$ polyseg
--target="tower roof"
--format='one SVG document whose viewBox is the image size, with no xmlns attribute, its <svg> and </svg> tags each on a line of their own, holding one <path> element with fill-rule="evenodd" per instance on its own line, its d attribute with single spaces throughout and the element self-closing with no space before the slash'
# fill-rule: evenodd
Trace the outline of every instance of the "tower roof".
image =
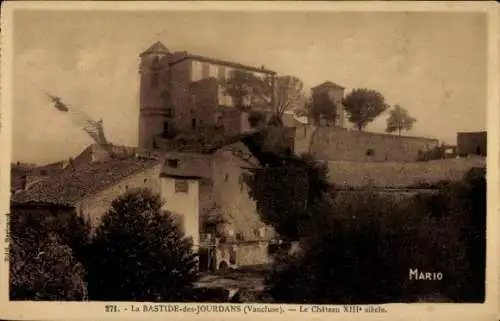
<svg viewBox="0 0 500 321">
<path fill-rule="evenodd" d="M 149 54 L 156 53 L 160 53 L 167 54 L 171 52 L 166 48 L 166 46 L 159 41 L 157 41 L 147 49 L 147 50 L 140 54 L 141 58 L 144 55 Z"/>
<path fill-rule="evenodd" d="M 321 84 L 314 87 L 311 89 L 321 88 L 319 87 L 324 87 L 337 88 L 344 89 L 346 88 L 342 86 L 335 83 L 331 81 L 326 81 Z"/>
</svg>

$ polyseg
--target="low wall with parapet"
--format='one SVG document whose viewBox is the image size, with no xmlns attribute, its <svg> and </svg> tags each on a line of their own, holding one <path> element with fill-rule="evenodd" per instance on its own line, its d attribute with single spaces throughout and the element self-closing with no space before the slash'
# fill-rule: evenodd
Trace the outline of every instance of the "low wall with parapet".
<svg viewBox="0 0 500 321">
<path fill-rule="evenodd" d="M 294 149 L 297 154 L 308 152 L 310 144 L 312 144 L 311 151 L 318 159 L 323 160 L 362 161 L 378 162 L 383 161 L 406 162 L 411 162 L 416 161 L 419 153 L 433 148 L 438 145 L 438 140 L 419 137 L 401 136 L 366 132 L 352 131 L 330 127 L 314 127 L 307 125 L 296 128 L 295 144 Z"/>
<path fill-rule="evenodd" d="M 465 174 L 472 168 L 477 167 L 486 167 L 486 157 L 470 157 L 468 158 L 436 160 L 425 162 L 360 162 L 338 161 L 328 161 L 329 177 L 332 183 L 340 187 L 362 187 L 368 185 L 379 187 L 396 187 L 401 188 L 414 185 L 438 183 L 440 181 L 456 181 L 462 179 Z"/>
</svg>

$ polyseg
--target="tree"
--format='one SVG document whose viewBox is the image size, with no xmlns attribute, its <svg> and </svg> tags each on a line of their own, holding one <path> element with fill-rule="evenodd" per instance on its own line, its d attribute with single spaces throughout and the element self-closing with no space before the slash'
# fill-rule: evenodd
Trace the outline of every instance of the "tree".
<svg viewBox="0 0 500 321">
<path fill-rule="evenodd" d="M 265 125 L 266 117 L 264 113 L 260 111 L 250 111 L 248 118 L 249 124 L 251 128 L 256 128 Z"/>
<path fill-rule="evenodd" d="M 237 108 L 245 109 L 247 107 L 245 102 L 252 99 L 255 95 L 259 87 L 262 87 L 261 81 L 253 74 L 245 71 L 235 70 L 232 74 L 223 84 L 226 94 L 232 98 L 234 106 Z"/>
<path fill-rule="evenodd" d="M 281 120 L 284 113 L 290 110 L 294 110 L 304 104 L 305 98 L 303 90 L 303 82 L 298 78 L 294 76 L 286 75 L 288 76 L 280 76 L 275 79 L 274 94 L 274 114 L 277 119 Z"/>
<path fill-rule="evenodd" d="M 327 93 L 321 93 L 309 99 L 304 106 L 305 112 L 315 125 L 319 125 L 321 118 L 331 122 L 335 120 L 337 115 L 337 109 L 338 107 L 333 100 L 329 97 Z"/>
<path fill-rule="evenodd" d="M 10 294 L 12 299 L 19 300 L 82 300 L 86 294 L 87 289 L 84 280 L 86 276 L 85 260 L 88 256 L 88 245 L 90 229 L 90 223 L 82 216 L 77 214 L 74 210 L 68 211 L 64 210 L 60 212 L 55 209 L 48 212 L 44 209 L 34 208 L 27 210 L 12 207 L 10 226 L 11 239 L 10 244 L 10 279 L 11 283 Z"/>
<path fill-rule="evenodd" d="M 398 135 L 401 135 L 401 131 L 406 130 L 411 130 L 414 124 L 417 120 L 410 116 L 409 112 L 405 109 L 398 105 L 395 105 L 393 109 L 390 111 L 390 115 L 387 120 L 387 124 L 386 133 L 392 133 L 396 131 L 398 132 Z"/>
<path fill-rule="evenodd" d="M 281 147 L 266 148 L 266 139 L 271 140 L 264 134 L 257 134 L 253 136 L 245 137 L 242 141 L 256 157 L 263 168 L 257 170 L 251 175 L 245 176 L 245 181 L 250 190 L 250 194 L 256 201 L 259 214 L 263 222 L 272 226 L 284 239 L 295 240 L 300 237 L 302 223 L 308 221 L 309 208 L 315 204 L 331 187 L 328 177 L 328 168 L 323 164 L 317 161 L 310 155 L 288 155 Z"/>
<path fill-rule="evenodd" d="M 380 93 L 374 90 L 362 88 L 352 90 L 342 101 L 350 122 L 354 124 L 359 131 L 361 131 L 371 122 L 388 109 L 389 107 L 385 102 L 384 96 Z"/>
<path fill-rule="evenodd" d="M 51 235 L 43 237 L 35 237 L 37 231 L 32 228 L 26 228 L 22 234 L 12 234 L 10 242 L 9 260 L 10 274 L 10 300 L 44 300 L 67 301 L 78 301 L 86 299 L 87 287 L 84 281 L 85 271 L 84 266 L 74 258 L 71 248 L 60 241 L 56 235 Z"/>
<path fill-rule="evenodd" d="M 253 74 L 241 71 L 235 71 L 231 77 L 225 83 L 225 90 L 227 95 L 231 96 L 236 107 L 245 107 L 245 101 L 249 102 L 251 106 L 270 111 L 273 113 L 272 121 L 277 124 L 282 124 L 282 117 L 285 112 L 289 110 L 293 110 L 301 106 L 304 102 L 303 83 L 299 78 L 290 75 L 275 77 L 268 76 L 263 78 L 259 78 Z"/>
<path fill-rule="evenodd" d="M 270 293 L 277 302 L 320 304 L 377 304 L 391 302 L 413 302 L 436 295 L 453 302 L 482 302 L 484 298 L 486 232 L 486 187 L 484 168 L 471 170 L 462 181 L 447 184 L 435 194 L 418 194 L 407 199 L 395 199 L 371 192 L 348 194 L 332 199 L 323 198 L 310 208 L 311 212 L 300 241 L 300 250 L 292 255 L 284 253 L 276 258 L 273 270 L 266 281 L 270 289 Z M 424 271 L 441 271 L 445 277 L 440 281 L 412 282 L 409 278 L 409 268 Z"/>
<path fill-rule="evenodd" d="M 94 300 L 133 301 L 187 301 L 192 293 L 192 284 L 197 278 L 197 257 L 192 251 L 192 241 L 184 236 L 173 214 L 161 210 L 162 204 L 159 196 L 154 194 L 149 189 L 139 189 L 129 191 L 114 200 L 110 208 L 103 217 L 101 225 L 97 229 L 92 241 L 93 261 L 89 268 L 89 297 Z"/>
</svg>

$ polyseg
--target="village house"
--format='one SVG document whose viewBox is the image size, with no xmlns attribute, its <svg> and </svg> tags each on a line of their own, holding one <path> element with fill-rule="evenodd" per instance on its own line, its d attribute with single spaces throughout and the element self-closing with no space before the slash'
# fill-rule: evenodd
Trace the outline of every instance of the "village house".
<svg viewBox="0 0 500 321">
<path fill-rule="evenodd" d="M 114 199 L 128 190 L 138 188 L 148 188 L 160 195 L 165 203 L 163 209 L 172 212 L 178 219 L 186 235 L 192 238 L 195 251 L 200 254 L 200 270 L 216 270 L 220 268 L 235 267 L 269 263 L 273 259 L 268 253 L 270 245 L 276 242 L 276 236 L 272 228 L 261 222 L 254 200 L 250 197 L 244 175 L 251 175 L 252 171 L 260 167 L 259 163 L 237 136 L 228 139 L 227 143 L 192 152 L 180 152 L 174 151 L 155 154 L 139 152 L 135 154 L 128 153 L 119 157 L 104 157 L 98 146 L 88 147 L 78 158 L 85 154 L 90 160 L 77 166 L 70 166 L 60 172 L 34 183 L 28 188 L 12 195 L 12 202 L 17 206 L 43 203 L 71 207 L 90 221 L 93 227 L 97 226 Z"/>
</svg>

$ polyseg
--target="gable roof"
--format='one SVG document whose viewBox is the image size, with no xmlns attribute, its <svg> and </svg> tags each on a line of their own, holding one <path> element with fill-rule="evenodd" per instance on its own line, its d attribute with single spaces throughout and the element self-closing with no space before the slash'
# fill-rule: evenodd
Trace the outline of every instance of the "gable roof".
<svg viewBox="0 0 500 321">
<path fill-rule="evenodd" d="M 81 166 L 74 170 L 68 170 L 36 183 L 27 190 L 13 195 L 11 200 L 14 202 L 46 202 L 56 204 L 60 204 L 73 205 L 87 197 L 100 191 L 109 186 L 113 185 L 131 175 L 159 164 L 164 160 L 152 159 L 145 160 L 134 158 L 127 159 L 111 159 L 100 162 L 92 162 Z"/>
</svg>

